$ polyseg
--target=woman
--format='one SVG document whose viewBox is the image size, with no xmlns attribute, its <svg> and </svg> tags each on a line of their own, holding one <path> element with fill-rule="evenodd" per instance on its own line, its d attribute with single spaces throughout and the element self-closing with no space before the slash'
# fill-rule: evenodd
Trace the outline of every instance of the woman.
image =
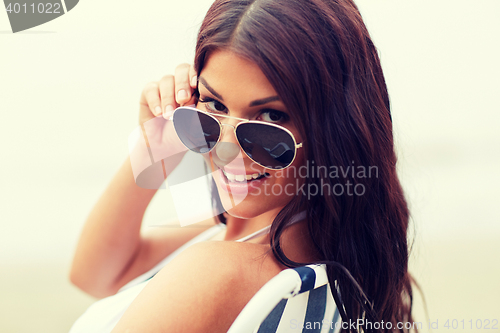
<svg viewBox="0 0 500 333">
<path fill-rule="evenodd" d="M 309 263 L 326 263 L 330 283 L 338 282 L 334 296 L 345 322 L 365 317 L 373 322 L 410 322 L 412 292 L 408 270 L 408 247 L 407 243 L 408 209 L 397 175 L 388 95 L 378 56 L 356 6 L 349 0 L 217 0 L 208 11 L 199 32 L 195 58 L 195 73 L 188 73 L 188 67 L 182 65 L 175 74 L 145 88 L 141 98 L 141 124 L 162 114 L 169 119 L 174 108 L 193 99 L 201 112 L 222 123 L 221 138 L 200 150 L 214 174 L 219 196 L 227 212 L 216 219 L 226 224 L 226 229 L 212 238 L 225 240 L 198 242 L 181 252 L 136 292 L 137 298 L 129 300 L 113 331 L 225 332 L 248 301 L 265 283 L 283 269 Z M 95 296 L 113 295 L 127 283 L 148 270 L 198 233 L 198 229 L 184 229 L 159 235 L 139 235 L 140 225 L 145 210 L 155 191 L 142 189 L 134 183 L 130 164 L 126 162 L 91 214 L 82 233 L 75 257 L 71 276 L 74 283 Z M 248 120 L 258 120 L 289 134 L 295 147 L 288 146 L 285 161 L 270 161 L 245 145 L 245 133 L 238 130 Z M 244 242 L 234 242 L 261 230 L 265 233 Z M 166 176 L 176 166 L 181 154 L 166 167 Z M 190 112 L 185 110 L 173 113 L 174 119 Z M 258 129 L 247 126 L 249 136 Z M 173 126 L 167 125 L 165 131 L 173 134 Z M 121 292 L 107 299 L 120 299 Z M 188 86 L 192 77 L 194 90 Z"/>
</svg>

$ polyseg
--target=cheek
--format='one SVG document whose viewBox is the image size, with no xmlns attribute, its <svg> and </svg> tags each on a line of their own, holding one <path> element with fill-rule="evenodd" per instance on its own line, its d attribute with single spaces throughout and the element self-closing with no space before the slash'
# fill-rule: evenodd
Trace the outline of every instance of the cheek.
<svg viewBox="0 0 500 333">
<path fill-rule="evenodd" d="M 287 168 L 280 171 L 274 172 L 273 176 L 274 180 L 273 182 L 273 186 L 281 188 L 281 191 L 274 191 L 273 194 L 280 193 L 279 197 L 287 197 L 289 200 L 292 197 L 297 196 L 300 188 L 306 180 L 307 174 L 306 175 L 307 166 L 303 155 L 298 153 L 293 163 Z"/>
<path fill-rule="evenodd" d="M 294 161 L 290 167 L 288 182 L 293 182 L 296 186 L 300 186 L 306 182 L 308 164 L 306 161 L 302 148 L 300 148 L 297 153 L 297 155 Z"/>
<path fill-rule="evenodd" d="M 304 178 L 299 176 L 301 173 L 298 171 L 304 168 L 307 168 L 307 165 L 304 150 L 303 148 L 299 148 L 297 151 L 297 153 L 295 159 L 290 167 L 294 169 L 295 173 L 299 178 Z"/>
</svg>

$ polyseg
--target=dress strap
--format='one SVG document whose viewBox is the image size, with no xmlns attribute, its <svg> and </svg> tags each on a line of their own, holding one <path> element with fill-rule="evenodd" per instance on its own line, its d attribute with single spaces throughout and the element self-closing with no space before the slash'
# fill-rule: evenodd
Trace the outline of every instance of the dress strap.
<svg viewBox="0 0 500 333">
<path fill-rule="evenodd" d="M 251 234 L 237 240 L 235 241 L 238 242 L 244 242 L 251 239 L 264 235 L 268 233 L 269 233 L 270 227 L 270 225 L 269 225 Z"/>
<path fill-rule="evenodd" d="M 268 233 L 271 227 L 271 225 L 269 225 L 255 232 L 240 239 L 236 240 L 236 242 L 244 242 L 258 237 L 264 235 Z M 297 214 L 292 217 L 287 227 L 292 225 L 302 220 L 306 217 L 306 211 L 304 210 Z"/>
</svg>

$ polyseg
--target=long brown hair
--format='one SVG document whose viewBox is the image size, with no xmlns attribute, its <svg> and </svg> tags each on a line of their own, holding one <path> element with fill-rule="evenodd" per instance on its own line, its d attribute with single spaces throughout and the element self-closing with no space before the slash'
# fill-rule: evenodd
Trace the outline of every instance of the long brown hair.
<svg viewBox="0 0 500 333">
<path fill-rule="evenodd" d="M 304 264 L 291 261 L 283 253 L 280 246 L 280 237 L 289 219 L 305 207 L 308 215 L 308 229 L 313 243 L 327 265 L 327 271 L 333 294 L 344 321 L 355 321 L 360 318 L 375 322 L 392 323 L 392 328 L 387 326 L 379 329 L 364 327 L 362 331 L 410 331 L 406 328 L 397 329 L 397 324 L 412 322 L 411 310 L 412 296 L 411 277 L 408 272 L 408 252 L 407 235 L 409 212 L 397 174 L 388 94 L 378 55 L 356 5 L 350 0 L 217 0 L 210 8 L 201 26 L 196 47 L 195 66 L 199 75 L 211 51 L 220 48 L 230 50 L 257 64 L 266 76 L 286 106 L 303 139 L 307 159 L 320 171 L 306 177 L 306 188 L 326 189 L 319 195 L 305 195 L 299 192 L 274 220 L 271 229 L 271 249 L 278 260 L 286 266 L 295 267 Z M 351 196 L 345 191 L 339 195 L 340 184 L 344 190 L 351 185 Z M 350 171 L 335 175 L 331 175 L 330 170 Z"/>
</svg>

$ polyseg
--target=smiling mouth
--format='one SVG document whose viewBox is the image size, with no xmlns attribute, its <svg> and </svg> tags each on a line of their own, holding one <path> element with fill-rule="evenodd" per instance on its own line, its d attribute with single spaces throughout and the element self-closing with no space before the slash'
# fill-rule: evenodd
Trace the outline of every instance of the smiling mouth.
<svg viewBox="0 0 500 333">
<path fill-rule="evenodd" d="M 270 175 L 270 174 L 266 172 L 262 173 L 246 174 L 234 174 L 227 172 L 222 169 L 221 170 L 222 172 L 225 177 L 228 181 L 228 182 L 237 183 L 244 183 L 256 180 L 259 180 L 263 178 L 271 176 Z"/>
</svg>

